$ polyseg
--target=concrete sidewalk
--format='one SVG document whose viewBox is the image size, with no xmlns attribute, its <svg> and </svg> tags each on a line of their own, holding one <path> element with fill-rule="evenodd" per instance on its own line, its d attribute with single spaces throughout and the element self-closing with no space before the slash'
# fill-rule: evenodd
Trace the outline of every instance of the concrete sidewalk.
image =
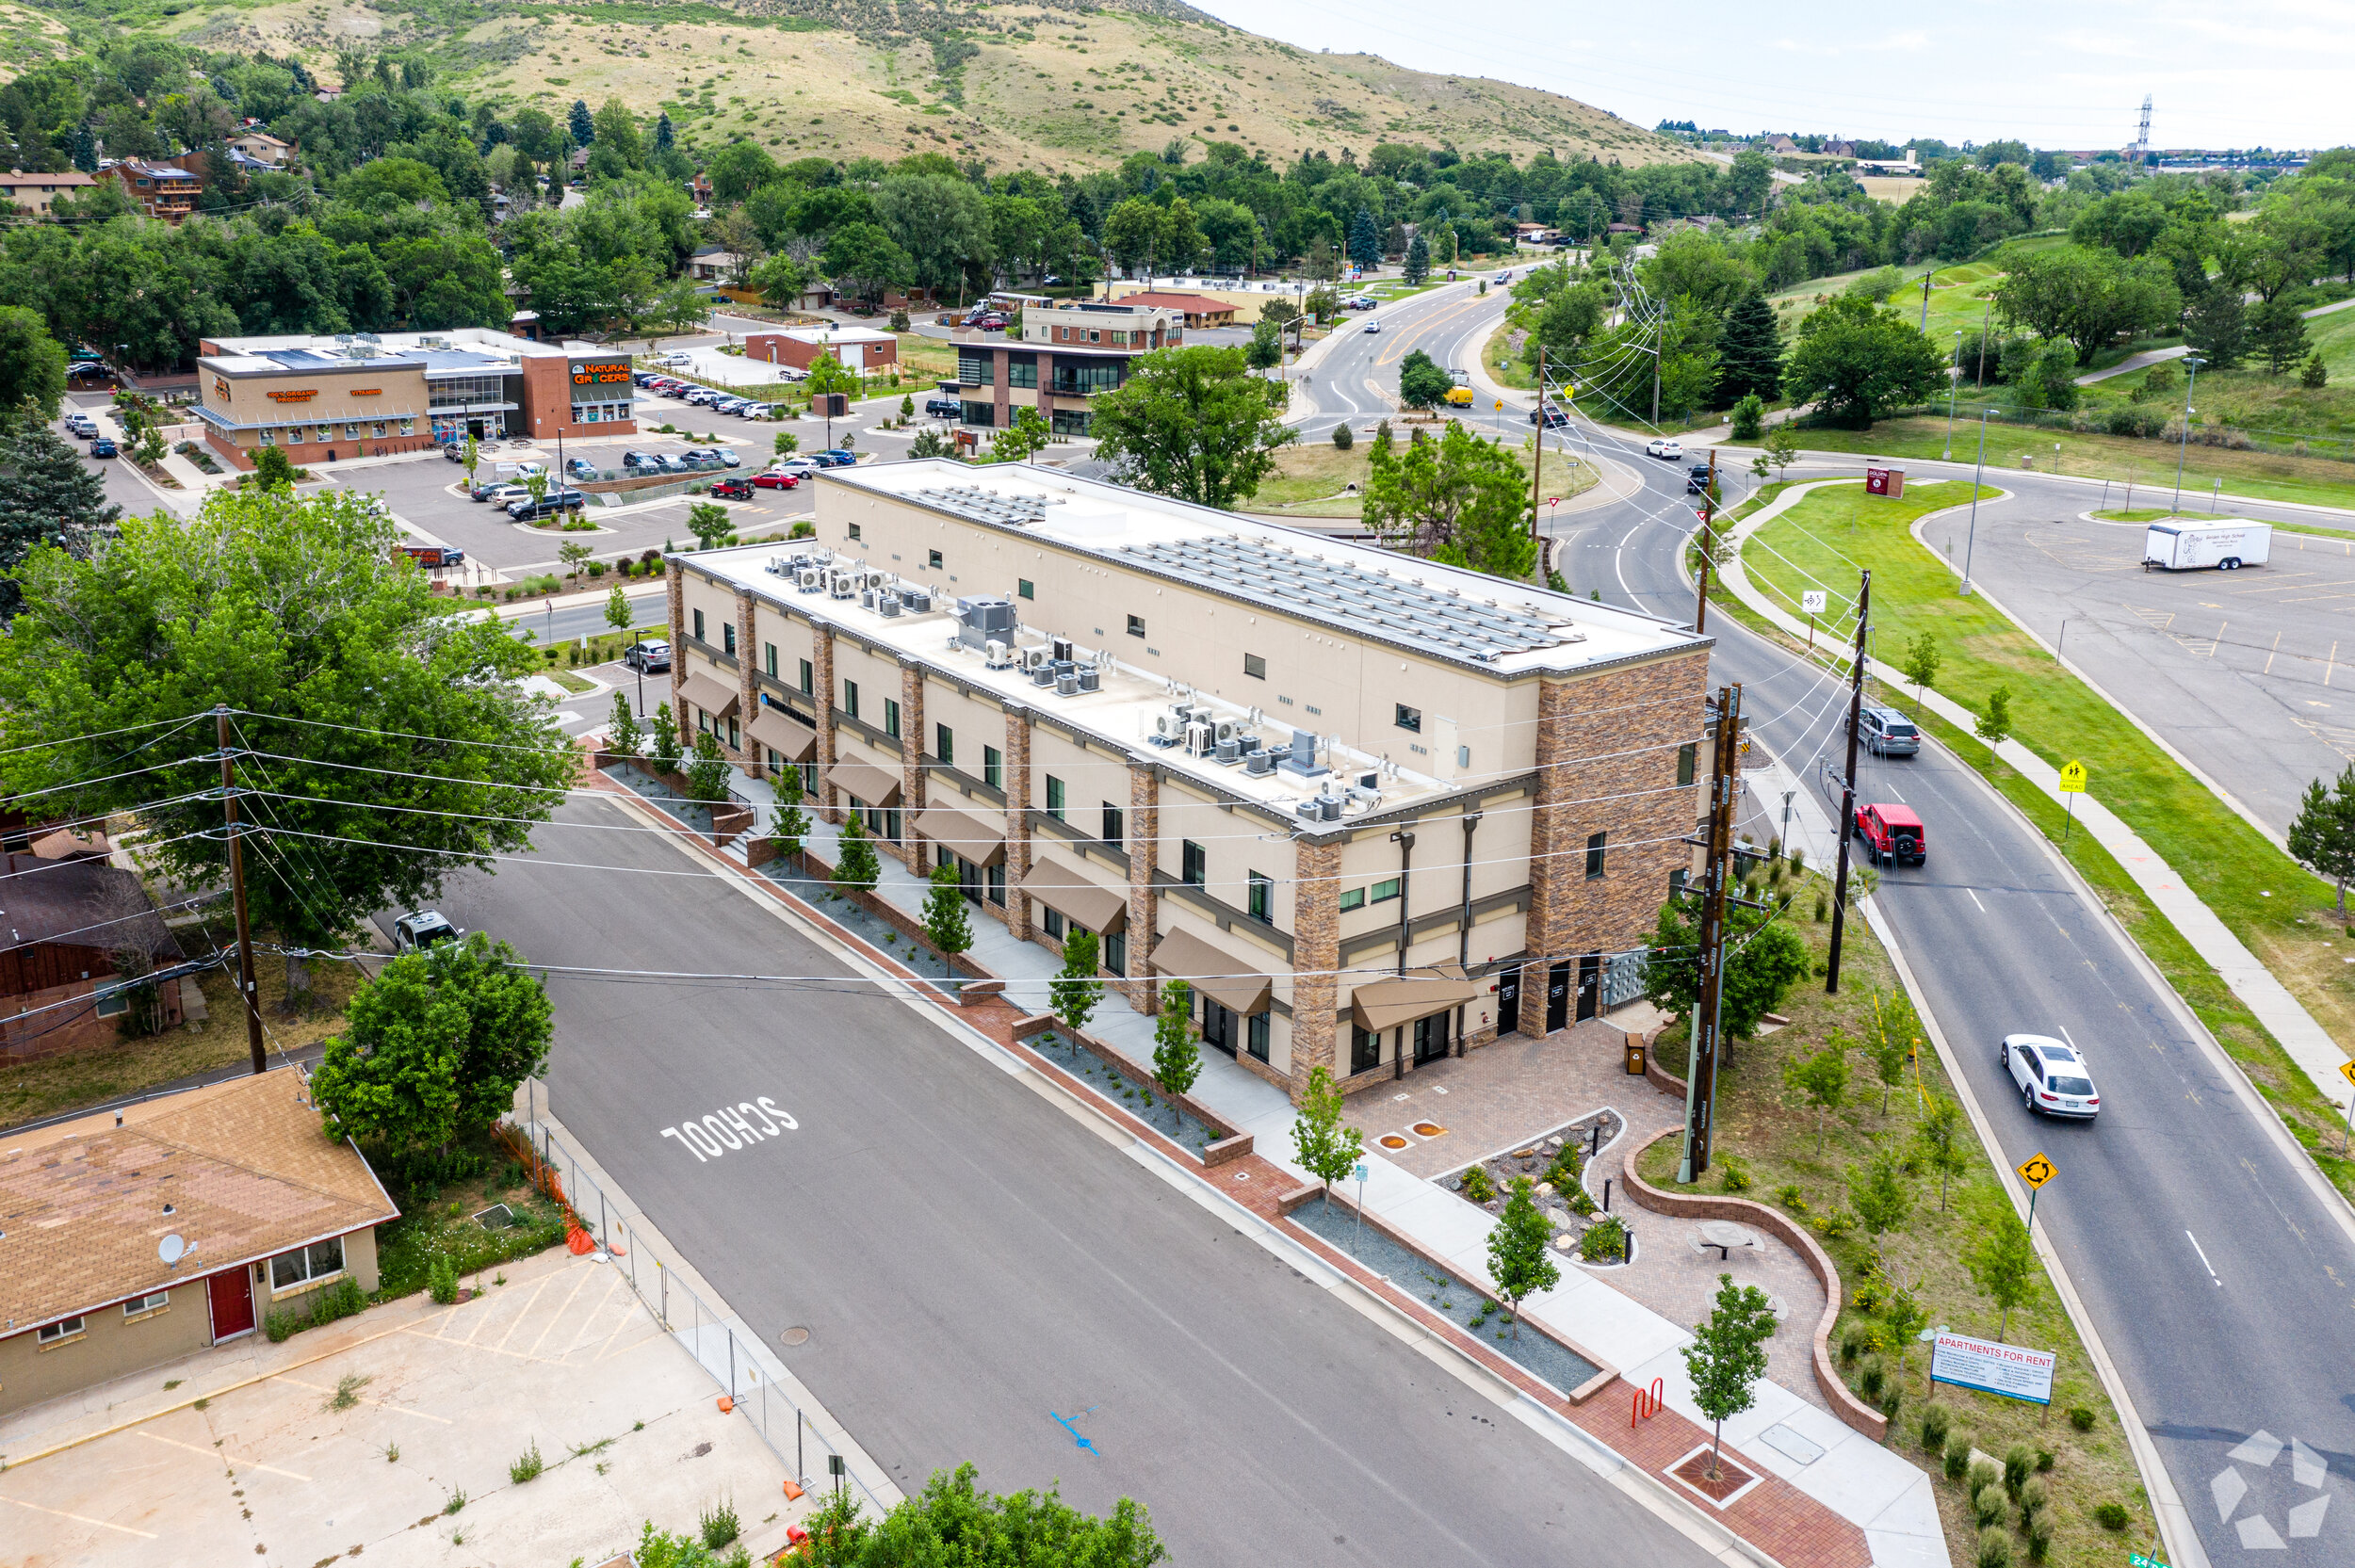
<svg viewBox="0 0 2355 1568">
<path fill-rule="evenodd" d="M 2117 860 L 2142 891 L 2270 1032 L 2328 1102 L 2346 1105 L 2341 1068 L 2349 1057 L 2286 988 L 2184 882 L 2183 878 L 2125 823 L 2089 793 L 2073 796 L 2075 819 Z M 1750 581 L 1739 547 L 1749 536 L 1818 486 L 1847 481 L 1819 480 L 1795 487 L 1730 530 L 1736 552 L 1720 577 L 1746 606 L 1794 636 L 1807 636 L 1808 626 L 1767 599 Z M 2015 738 L 1997 745 L 1996 754 L 2057 803 L 2064 803 L 2058 769 Z M 1978 716 L 1933 688 L 1920 695 L 1923 702 L 1949 722 L 1973 732 Z M 1870 660 L 1868 672 L 1895 691 L 1908 684 L 1902 672 L 1879 660 Z M 2022 625 L 2022 631 L 2099 696 L 2101 689 Z M 1951 570 L 1954 564 L 1921 537 L 1924 518 L 1914 524 L 1914 539 Z M 2011 619 L 1991 598 L 1989 606 Z"/>
<path fill-rule="evenodd" d="M 1792 1387 L 1762 1381 L 1752 1411 L 1726 1425 L 1725 1439 L 1753 1469 L 1782 1479 L 1862 1532 L 1877 1568 L 1943 1568 L 1949 1561 L 1929 1477 L 1912 1463 L 1844 1424 Z M 1526 1315 L 1618 1370 L 1629 1384 L 1664 1383 L 1667 1407 L 1704 1428 L 1679 1353 L 1691 1333 L 1610 1285 L 1607 1276 L 1565 1258 L 1557 1288 L 1523 1304 Z M 1369 1150 L 1366 1210 L 1417 1248 L 1493 1294 L 1486 1255 L 1490 1217 L 1454 1193 Z M 1295 1112 L 1284 1092 L 1221 1053 L 1206 1050 L 1190 1097 L 1235 1131 L 1253 1134 L 1255 1153 L 1298 1185 L 1313 1179 L 1290 1158 Z M 969 956 L 1005 979 L 1004 1000 L 1018 1012 L 1048 1011 L 1048 986 L 1061 965 L 1046 948 L 1017 940 L 985 915 L 971 922 L 976 943 Z M 1151 1075 L 1154 1021 L 1108 990 L 1088 1032 Z M 917 919 L 930 885 L 884 855 L 875 896 Z M 804 840 L 820 860 L 833 860 L 838 830 L 815 821 Z M 733 786 L 766 816 L 775 799 L 765 783 L 739 778 Z M 1649 1462 L 1621 1445 L 1641 1442 L 1640 1431 L 1619 1438 L 1623 1418 L 1608 1425 L 1603 1442 L 1641 1465 Z M 1622 1134 L 1588 1177 L 1594 1184 L 1628 1152 L 1635 1135 Z M 1661 1216 L 1639 1216 L 1638 1224 L 1664 1237 L 1686 1228 Z M 1815 1314 L 1794 1314 L 1793 1335 L 1812 1334 Z M 1598 1107 L 1582 1102 L 1562 1107 L 1562 1123 Z M 1643 1079 L 1623 1079 L 1632 1093 L 1659 1094 Z M 1632 1107 L 1609 1106 L 1632 1125 Z M 1656 1131 L 1656 1117 L 1647 1114 L 1642 1124 Z"/>
</svg>

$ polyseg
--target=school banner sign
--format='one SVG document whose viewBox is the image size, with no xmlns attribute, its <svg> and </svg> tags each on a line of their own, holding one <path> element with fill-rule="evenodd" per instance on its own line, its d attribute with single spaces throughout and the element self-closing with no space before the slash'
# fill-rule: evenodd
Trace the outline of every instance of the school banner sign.
<svg viewBox="0 0 2355 1568">
<path fill-rule="evenodd" d="M 1935 1335 L 1931 1369 L 1932 1380 L 2020 1400 L 2050 1405 L 2056 1357 L 2053 1352 L 1979 1340 L 1951 1332 L 1941 1332 Z"/>
</svg>

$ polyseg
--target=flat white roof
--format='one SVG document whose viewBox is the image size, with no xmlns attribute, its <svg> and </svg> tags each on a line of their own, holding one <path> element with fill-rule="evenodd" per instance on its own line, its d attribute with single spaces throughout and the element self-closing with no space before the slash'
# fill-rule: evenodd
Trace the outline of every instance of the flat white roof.
<svg viewBox="0 0 2355 1568">
<path fill-rule="evenodd" d="M 822 481 L 886 496 L 1098 558 L 1107 565 L 1202 589 L 1364 640 L 1382 642 L 1496 674 L 1581 671 L 1707 645 L 1711 639 L 1654 617 L 1248 516 L 1215 510 L 1048 468 L 1013 464 L 975 467 L 937 458 L 821 471 Z"/>
</svg>

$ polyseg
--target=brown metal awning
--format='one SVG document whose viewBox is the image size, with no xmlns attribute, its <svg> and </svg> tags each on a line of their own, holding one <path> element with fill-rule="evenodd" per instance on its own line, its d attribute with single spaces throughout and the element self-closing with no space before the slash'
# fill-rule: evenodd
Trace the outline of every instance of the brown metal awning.
<svg viewBox="0 0 2355 1568">
<path fill-rule="evenodd" d="M 1355 1026 L 1372 1033 L 1383 1032 L 1474 1001 L 1483 990 L 1478 983 L 1450 974 L 1424 970 L 1403 977 L 1361 983 L 1354 989 L 1351 1007 Z"/>
<path fill-rule="evenodd" d="M 1038 852 L 1032 867 L 1020 885 L 1023 891 L 1081 928 L 1100 934 L 1123 930 L 1129 915 L 1125 890 L 1114 890 L 1096 881 L 1076 867 L 1045 852 Z"/>
<path fill-rule="evenodd" d="M 1208 997 L 1242 1015 L 1252 1016 L 1267 1009 L 1272 995 L 1272 978 L 1253 971 L 1254 967 L 1187 931 L 1178 929 L 1162 934 L 1150 954 L 1150 965 L 1167 978 L 1182 979 Z"/>
<path fill-rule="evenodd" d="M 969 812 L 953 805 L 934 803 L 915 816 L 914 831 L 925 838 L 945 846 L 974 864 L 987 866 L 1001 862 L 1005 852 L 1002 829 Z"/>
<path fill-rule="evenodd" d="M 811 726 L 796 721 L 782 709 L 765 706 L 760 708 L 749 727 L 749 735 L 758 744 L 778 753 L 788 764 L 798 764 L 809 761 L 816 751 L 816 732 Z"/>
<path fill-rule="evenodd" d="M 680 693 L 682 699 L 714 718 L 723 719 L 737 712 L 741 693 L 709 674 L 700 671 L 689 672 Z"/>
<path fill-rule="evenodd" d="M 836 763 L 827 773 L 828 782 L 868 806 L 886 808 L 898 806 L 901 799 L 901 784 L 897 774 L 854 757 L 846 756 Z"/>
</svg>

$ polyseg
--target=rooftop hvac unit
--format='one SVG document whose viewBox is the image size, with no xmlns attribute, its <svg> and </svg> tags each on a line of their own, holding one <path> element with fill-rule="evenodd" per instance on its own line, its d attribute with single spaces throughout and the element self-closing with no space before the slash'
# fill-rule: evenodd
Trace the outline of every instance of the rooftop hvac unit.
<svg viewBox="0 0 2355 1568">
<path fill-rule="evenodd" d="M 985 664 L 988 669 L 1000 670 L 1011 668 L 1014 663 L 1012 652 L 1004 642 L 993 639 L 984 644 Z"/>
<path fill-rule="evenodd" d="M 1243 757 L 1243 765 L 1247 774 L 1254 777 L 1267 777 L 1274 774 L 1275 763 L 1275 755 L 1262 749 L 1255 749 Z"/>
<path fill-rule="evenodd" d="M 1050 639 L 1051 656 L 1056 663 L 1069 663 L 1073 661 L 1073 646 L 1070 639 L 1053 636 Z"/>
<path fill-rule="evenodd" d="M 796 574 L 796 585 L 799 592 L 809 593 L 822 590 L 825 586 L 825 574 L 822 569 L 812 567 L 803 567 Z"/>
<path fill-rule="evenodd" d="M 863 587 L 859 594 L 859 602 L 862 608 L 872 610 L 877 608 L 877 591 L 872 587 Z"/>
<path fill-rule="evenodd" d="M 1025 671 L 1035 672 L 1049 664 L 1049 650 L 1043 646 L 1026 646 L 1019 650 L 1020 666 Z"/>
<path fill-rule="evenodd" d="M 1194 720 L 1187 725 L 1185 733 L 1185 747 L 1190 755 L 1198 757 L 1210 755 L 1215 744 L 1213 729 L 1210 724 Z"/>
<path fill-rule="evenodd" d="M 1317 737 L 1313 732 L 1295 729 L 1289 746 L 1279 759 L 1279 765 L 1284 771 L 1304 778 L 1320 777 L 1329 770 L 1316 762 Z"/>
<path fill-rule="evenodd" d="M 1184 737 L 1186 720 L 1180 712 L 1165 711 L 1155 714 L 1153 719 L 1153 733 L 1148 738 L 1155 744 L 1166 747 L 1179 743 Z"/>
<path fill-rule="evenodd" d="M 1050 687 L 1055 684 L 1056 674 L 1052 664 L 1041 660 L 1029 670 L 1029 677 L 1034 686 L 1041 687 Z"/>
<path fill-rule="evenodd" d="M 1330 823 L 1340 819 L 1344 803 L 1343 799 L 1336 795 L 1324 795 L 1318 798 L 1323 820 Z"/>
<path fill-rule="evenodd" d="M 1077 674 L 1080 691 L 1093 693 L 1101 689 L 1101 670 L 1092 665 L 1080 667 Z"/>
<path fill-rule="evenodd" d="M 1214 735 L 1217 741 L 1222 744 L 1233 741 L 1237 738 L 1240 729 L 1239 721 L 1229 719 L 1219 719 L 1214 721 Z"/>
<path fill-rule="evenodd" d="M 918 614 L 929 613 L 933 606 L 933 596 L 929 590 L 920 588 L 907 588 L 901 590 L 900 597 L 905 608 L 911 613 Z"/>
<path fill-rule="evenodd" d="M 837 568 L 829 573 L 829 592 L 831 597 L 837 600 L 847 600 L 854 597 L 858 590 L 860 574 L 850 570 Z"/>
<path fill-rule="evenodd" d="M 898 617 L 901 612 L 901 598 L 898 593 L 885 590 L 878 596 L 876 606 L 878 613 L 885 618 Z"/>
<path fill-rule="evenodd" d="M 1242 753 L 1239 742 L 1228 735 L 1216 740 L 1215 761 L 1223 765 L 1232 766 L 1240 762 Z M 1227 726 L 1221 724 L 1222 729 Z"/>
<path fill-rule="evenodd" d="M 1074 671 L 1066 671 L 1054 675 L 1055 690 L 1059 696 L 1071 697 L 1080 694 L 1081 688 L 1079 674 Z"/>
</svg>

